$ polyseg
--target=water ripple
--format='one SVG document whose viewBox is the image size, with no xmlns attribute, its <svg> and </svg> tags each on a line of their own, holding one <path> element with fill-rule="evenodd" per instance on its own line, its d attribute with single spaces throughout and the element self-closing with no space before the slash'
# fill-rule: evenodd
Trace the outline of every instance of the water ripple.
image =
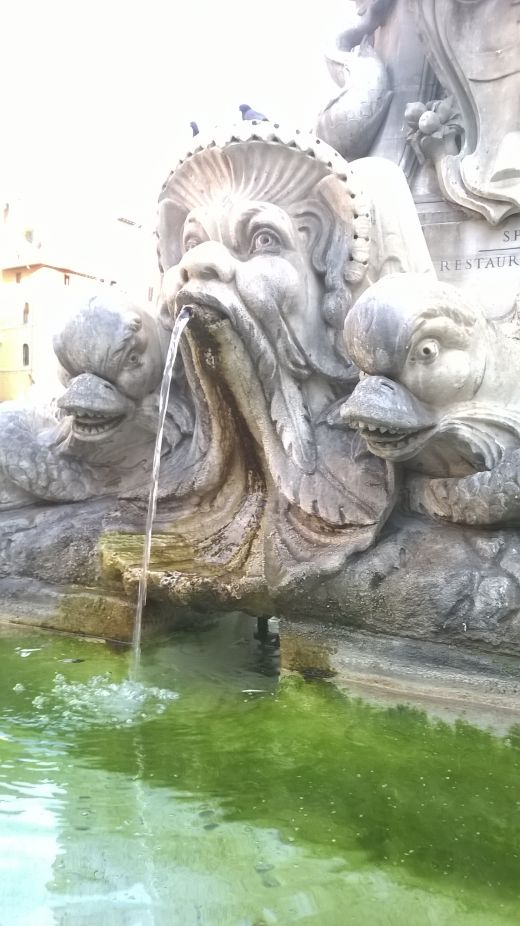
<svg viewBox="0 0 520 926">
<path fill-rule="evenodd" d="M 127 679 L 121 682 L 114 682 L 108 674 L 95 676 L 84 683 L 70 682 L 61 673 L 56 675 L 49 695 L 37 695 L 31 703 L 38 709 L 40 722 L 45 726 L 58 719 L 61 729 L 80 729 L 93 726 L 123 727 L 140 724 L 155 718 L 164 712 L 168 704 L 178 699 L 178 693 L 167 689 L 151 686 Z"/>
</svg>

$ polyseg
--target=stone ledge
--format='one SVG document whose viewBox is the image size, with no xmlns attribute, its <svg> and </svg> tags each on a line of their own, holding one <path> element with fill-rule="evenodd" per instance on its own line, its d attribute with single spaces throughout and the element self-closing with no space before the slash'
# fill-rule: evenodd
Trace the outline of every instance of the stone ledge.
<svg viewBox="0 0 520 926">
<path fill-rule="evenodd" d="M 286 621 L 280 621 L 282 670 L 296 671 L 308 677 L 321 677 L 329 679 L 339 688 L 356 696 L 391 705 L 404 704 L 420 707 L 447 720 L 459 717 L 477 725 L 505 729 L 520 721 L 520 660 L 509 656 L 463 651 L 458 646 L 382 636 L 374 636 L 347 629 L 314 624 L 296 626 Z"/>
</svg>

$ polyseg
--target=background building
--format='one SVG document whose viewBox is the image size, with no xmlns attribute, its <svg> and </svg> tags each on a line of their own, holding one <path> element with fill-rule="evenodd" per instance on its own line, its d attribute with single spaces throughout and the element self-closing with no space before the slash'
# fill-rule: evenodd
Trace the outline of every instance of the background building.
<svg viewBox="0 0 520 926">
<path fill-rule="evenodd" d="M 75 217 L 76 227 L 63 216 L 53 223 L 48 222 L 44 232 L 26 220 L 26 212 L 19 206 L 5 203 L 0 235 L 0 401 L 28 396 L 29 391 L 36 393 L 38 400 L 51 398 L 60 388 L 52 345 L 53 336 L 67 314 L 82 300 L 105 286 L 118 286 L 137 302 L 154 312 L 158 291 L 158 276 L 153 233 L 131 220 L 123 218 L 102 221 L 93 216 L 91 222 Z"/>
</svg>

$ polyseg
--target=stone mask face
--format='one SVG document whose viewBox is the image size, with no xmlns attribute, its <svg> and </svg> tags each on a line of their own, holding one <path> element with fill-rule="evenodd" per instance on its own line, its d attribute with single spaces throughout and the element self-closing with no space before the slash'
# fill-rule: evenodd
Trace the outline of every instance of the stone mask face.
<svg viewBox="0 0 520 926">
<path fill-rule="evenodd" d="M 342 344 L 343 322 L 350 306 L 352 289 L 365 278 L 370 248 L 371 210 L 359 189 L 357 178 L 340 156 L 316 138 L 301 139 L 298 133 L 282 141 L 277 126 L 241 127 L 247 138 L 234 134 L 208 141 L 179 164 L 166 181 L 160 198 L 158 231 L 160 264 L 163 270 L 163 312 L 175 315 L 188 305 L 193 313 L 182 349 L 189 383 L 198 400 L 198 446 L 205 480 L 227 484 L 229 465 L 224 452 L 241 460 L 264 481 L 269 501 L 295 510 L 298 517 L 311 518 L 310 532 L 355 525 L 366 536 L 376 531 L 393 489 L 392 473 L 374 457 L 369 460 L 366 480 L 358 456 L 368 456 L 359 437 L 331 431 L 320 418 L 321 411 L 358 375 Z M 240 447 L 235 444 L 237 434 L 243 437 Z"/>
<path fill-rule="evenodd" d="M 207 268 L 200 267 L 201 253 L 212 262 L 208 249 L 193 256 L 190 252 L 202 245 L 220 245 L 220 274 L 250 315 L 261 321 L 264 330 L 286 350 L 288 340 L 294 342 L 289 354 L 302 354 L 310 370 L 343 382 L 351 380 L 353 371 L 343 347 L 341 331 L 351 300 L 351 290 L 366 274 L 370 247 L 371 211 L 354 173 L 339 155 L 315 137 L 296 132 L 289 137 L 267 122 L 260 126 L 233 127 L 225 141 L 216 137 L 201 145 L 180 162 L 165 183 L 159 202 L 158 240 L 160 264 L 167 277 L 166 294 L 172 312 L 171 300 L 187 282 L 187 278 L 202 275 L 211 290 L 216 284 Z M 223 285 L 218 286 L 221 305 L 229 302 L 229 293 L 223 298 Z M 182 275 L 174 283 L 176 267 Z M 257 296 L 258 286 L 262 288 L 262 299 Z"/>
<path fill-rule="evenodd" d="M 186 219 L 183 232 L 184 254 L 179 264 L 168 272 L 168 298 L 170 302 L 187 303 L 213 308 L 232 320 L 250 316 L 293 372 L 306 377 L 305 367 L 319 368 L 328 365 L 331 345 L 321 313 L 324 290 L 323 278 L 314 267 L 310 256 L 317 231 L 317 217 L 293 217 L 280 207 L 269 203 L 239 200 L 218 210 L 193 210 Z"/>
</svg>

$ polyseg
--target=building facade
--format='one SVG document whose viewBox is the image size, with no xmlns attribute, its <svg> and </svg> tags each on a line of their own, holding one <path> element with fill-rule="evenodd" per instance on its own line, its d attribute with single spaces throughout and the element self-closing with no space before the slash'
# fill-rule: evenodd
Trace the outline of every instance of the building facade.
<svg viewBox="0 0 520 926">
<path fill-rule="evenodd" d="M 37 386 L 42 395 L 52 395 L 59 386 L 51 339 L 68 303 L 92 289 L 94 278 L 70 270 L 39 263 L 1 269 L 2 277 L 0 289 L 0 401 L 25 397 L 33 386 Z"/>
<path fill-rule="evenodd" d="M 101 224 L 96 228 L 81 229 L 72 242 L 46 235 L 51 247 L 42 245 L 34 233 L 17 227 L 4 210 L 4 222 L 0 229 L 0 401 L 27 398 L 29 393 L 36 394 L 38 401 L 51 399 L 60 389 L 56 361 L 52 345 L 53 336 L 66 316 L 79 302 L 104 286 L 117 286 L 127 292 L 129 297 L 154 312 L 158 291 L 158 275 L 153 237 L 127 220 Z"/>
</svg>

